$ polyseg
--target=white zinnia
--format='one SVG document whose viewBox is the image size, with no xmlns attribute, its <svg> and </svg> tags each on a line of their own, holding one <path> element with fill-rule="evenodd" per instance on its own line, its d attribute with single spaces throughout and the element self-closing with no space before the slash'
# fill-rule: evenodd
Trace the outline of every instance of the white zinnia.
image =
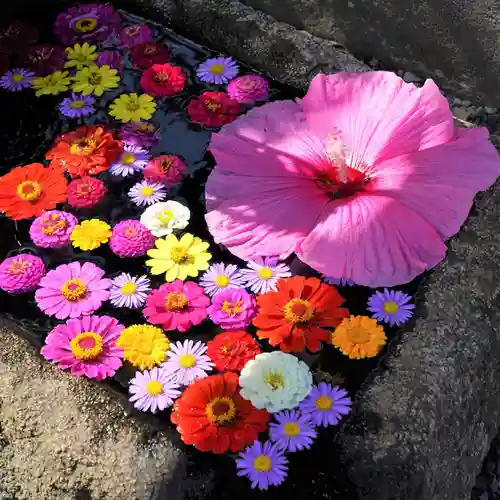
<svg viewBox="0 0 500 500">
<path fill-rule="evenodd" d="M 241 389 L 241 395 L 259 409 L 265 409 L 272 413 L 296 407 L 310 393 L 312 386 L 312 375 L 306 363 L 294 356 L 280 351 L 258 354 L 254 360 L 249 361 L 241 372 L 239 382 Z"/>
<path fill-rule="evenodd" d="M 152 234 L 157 237 L 161 237 L 170 234 L 175 230 L 179 230 L 183 229 L 188 225 L 190 217 L 190 210 L 182 204 L 173 200 L 156 203 L 148 207 L 141 216 L 140 222 L 149 229 Z"/>
</svg>

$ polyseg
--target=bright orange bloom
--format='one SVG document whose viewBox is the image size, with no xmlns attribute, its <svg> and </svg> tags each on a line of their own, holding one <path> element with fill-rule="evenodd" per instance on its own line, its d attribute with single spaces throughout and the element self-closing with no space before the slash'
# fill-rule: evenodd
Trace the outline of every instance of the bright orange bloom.
<svg viewBox="0 0 500 500">
<path fill-rule="evenodd" d="M 74 131 L 61 135 L 52 149 L 47 152 L 46 159 L 51 161 L 51 166 L 55 168 L 61 168 L 68 172 L 73 178 L 82 177 L 88 175 L 96 175 L 107 170 L 118 158 L 123 151 L 123 147 L 121 141 L 115 140 L 111 131 L 107 131 L 101 126 L 92 125 L 80 127 Z"/>
<path fill-rule="evenodd" d="M 40 216 L 44 211 L 54 209 L 58 203 L 66 202 L 67 195 L 67 182 L 62 172 L 50 168 L 46 168 L 41 164 L 36 163 L 14 168 L 0 179 L 0 211 L 5 212 L 7 216 L 15 220 L 18 220 Z"/>
<path fill-rule="evenodd" d="M 336 327 L 349 313 L 347 309 L 339 307 L 345 302 L 335 287 L 322 283 L 318 278 L 306 278 L 302 276 L 296 276 L 279 280 L 277 286 L 277 290 L 258 296 L 259 314 L 253 319 L 253 323 L 258 329 L 257 334 L 258 338 L 268 339 L 270 344 L 274 346 L 279 346 L 282 351 L 289 352 L 302 352 L 306 347 L 312 352 L 318 351 L 321 346 L 321 341 L 329 341 L 330 333 L 323 327 Z"/>
</svg>

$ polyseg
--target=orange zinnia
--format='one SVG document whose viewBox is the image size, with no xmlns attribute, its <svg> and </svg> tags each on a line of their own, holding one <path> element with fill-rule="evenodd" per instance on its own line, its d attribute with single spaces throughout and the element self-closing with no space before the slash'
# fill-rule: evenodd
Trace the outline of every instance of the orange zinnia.
<svg viewBox="0 0 500 500">
<path fill-rule="evenodd" d="M 314 352 L 319 350 L 321 346 L 321 341 L 329 341 L 330 333 L 323 327 L 336 327 L 349 313 L 347 309 L 338 307 L 343 304 L 344 300 L 333 286 L 323 284 L 318 278 L 306 278 L 301 276 L 278 280 L 277 291 L 273 291 L 257 297 L 257 302 L 259 306 L 259 312 L 252 322 L 258 328 L 257 337 L 268 339 L 271 345 L 275 346 L 279 345 L 281 350 L 287 352 L 302 352 L 305 347 Z"/>
<path fill-rule="evenodd" d="M 52 149 L 47 152 L 46 159 L 51 161 L 51 166 L 55 168 L 62 168 L 68 171 L 72 178 L 81 177 L 88 175 L 96 175 L 106 170 L 116 161 L 123 150 L 122 143 L 114 139 L 112 132 L 106 130 L 101 126 L 95 126 L 94 125 L 80 127 L 74 131 L 60 136 Z"/>
<path fill-rule="evenodd" d="M 0 211 L 4 212 L 8 217 L 18 220 L 40 216 L 44 211 L 54 209 L 58 203 L 65 202 L 67 195 L 67 182 L 62 172 L 50 168 L 46 168 L 41 164 L 35 163 L 13 169 L 8 173 L 0 178 Z"/>
</svg>

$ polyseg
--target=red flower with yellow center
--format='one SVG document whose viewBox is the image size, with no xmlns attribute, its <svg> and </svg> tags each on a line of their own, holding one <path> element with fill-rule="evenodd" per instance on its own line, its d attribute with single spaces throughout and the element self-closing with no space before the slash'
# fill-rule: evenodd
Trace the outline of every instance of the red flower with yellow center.
<svg viewBox="0 0 500 500">
<path fill-rule="evenodd" d="M 218 127 L 230 123 L 236 119 L 241 112 L 241 107 L 239 103 L 229 97 L 227 93 L 223 92 L 204 92 L 197 98 L 191 100 L 188 105 L 187 110 L 190 118 L 194 123 L 198 123 L 208 127 Z"/>
<path fill-rule="evenodd" d="M 236 330 L 217 334 L 212 341 L 207 342 L 207 354 L 214 363 L 217 370 L 222 371 L 235 371 L 240 372 L 248 361 L 254 359 L 256 355 L 261 353 L 261 348 L 254 338 L 248 332 Z"/>
<path fill-rule="evenodd" d="M 143 74 L 140 81 L 141 87 L 150 95 L 158 97 L 171 97 L 183 91 L 185 85 L 186 77 L 181 67 L 175 66 L 168 64 L 155 64 L 146 70 Z"/>
</svg>

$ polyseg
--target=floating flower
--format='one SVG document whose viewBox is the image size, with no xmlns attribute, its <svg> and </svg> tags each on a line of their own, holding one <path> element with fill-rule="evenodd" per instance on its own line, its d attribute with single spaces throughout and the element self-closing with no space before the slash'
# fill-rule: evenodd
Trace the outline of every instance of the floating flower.
<svg viewBox="0 0 500 500">
<path fill-rule="evenodd" d="M 236 78 L 230 82 L 227 88 L 227 91 L 230 98 L 242 104 L 251 105 L 268 99 L 269 95 L 269 86 L 266 79 L 258 75 L 252 74 L 248 74 Z"/>
<path fill-rule="evenodd" d="M 230 57 L 218 57 L 214 58 L 209 58 L 198 66 L 196 73 L 199 80 L 206 83 L 219 84 L 226 84 L 238 74 L 239 68 L 235 61 Z"/>
<path fill-rule="evenodd" d="M 310 392 L 312 385 L 312 375 L 307 365 L 293 355 L 278 351 L 256 355 L 254 360 L 249 361 L 241 371 L 239 382 L 241 389 L 241 395 L 246 399 L 250 400 L 256 408 L 264 408 L 270 412 L 278 412 L 284 409 L 291 409 L 297 406 Z"/>
<path fill-rule="evenodd" d="M 122 331 L 116 345 L 123 350 L 123 358 L 142 371 L 146 369 L 152 369 L 155 365 L 159 365 L 166 359 L 170 344 L 169 340 L 160 328 L 150 325 L 132 325 Z"/>
<path fill-rule="evenodd" d="M 90 208 L 96 205 L 103 200 L 107 193 L 107 188 L 102 180 L 87 176 L 71 181 L 68 186 L 68 203 L 74 208 L 80 209 L 83 208 Z"/>
<path fill-rule="evenodd" d="M 336 285 L 344 287 L 354 286 L 356 284 L 351 280 L 347 280 L 343 278 L 337 278 L 325 276 L 323 276 L 323 280 L 327 283 L 332 285 Z"/>
<path fill-rule="evenodd" d="M 233 100 L 224 92 L 204 92 L 197 98 L 192 99 L 187 106 L 187 111 L 192 122 L 200 124 L 206 127 L 219 127 L 230 123 L 236 119 L 241 112 L 241 107 L 239 103 Z"/>
<path fill-rule="evenodd" d="M 81 4 L 75 7 L 72 7 L 57 16 L 54 29 L 56 34 L 63 44 L 67 45 L 89 41 L 104 41 L 117 32 L 121 23 L 121 19 L 117 12 L 110 5 L 92 3 L 88 4 Z"/>
<path fill-rule="evenodd" d="M 181 181 L 187 174 L 187 166 L 180 157 L 173 155 L 162 155 L 154 158 L 149 162 L 144 171 L 144 176 L 147 180 L 161 183 L 169 188 L 173 187 Z"/>
<path fill-rule="evenodd" d="M 122 151 L 122 144 L 114 139 L 112 132 L 99 125 L 89 125 L 80 127 L 73 131 L 59 136 L 54 147 L 46 153 L 46 159 L 51 161 L 50 165 L 56 168 L 62 168 L 67 171 L 73 177 L 82 177 L 88 175 L 96 175 L 107 170 L 111 165 L 118 158 Z"/>
<path fill-rule="evenodd" d="M 154 43 L 148 43 L 144 44 L 140 44 L 133 47 L 131 53 L 131 57 L 132 63 L 142 69 L 146 69 L 155 64 L 160 64 L 167 63 L 169 59 L 169 54 L 168 49 L 165 45 Z"/>
<path fill-rule="evenodd" d="M 352 401 L 347 395 L 346 391 L 337 386 L 333 387 L 325 382 L 321 382 L 318 386 L 314 386 L 306 399 L 300 404 L 299 409 L 303 414 L 310 417 L 317 426 L 325 427 L 338 424 L 342 417 L 350 413 Z"/>
<path fill-rule="evenodd" d="M 137 183 L 129 190 L 128 195 L 132 202 L 139 206 L 146 206 L 158 203 L 166 198 L 167 193 L 163 184 L 152 182 L 146 180 Z"/>
<path fill-rule="evenodd" d="M 122 94 L 111 103 L 109 114 L 122 122 L 129 122 L 131 121 L 138 122 L 142 120 L 149 120 L 152 116 L 156 109 L 156 104 L 154 100 L 150 95 L 146 94 L 137 95 L 136 93 L 132 93 L 128 94 Z"/>
<path fill-rule="evenodd" d="M 73 93 L 71 97 L 63 99 L 59 105 L 59 109 L 62 114 L 70 118 L 77 118 L 90 116 L 91 114 L 95 113 L 96 109 L 94 106 L 95 102 L 94 98 L 90 96 L 84 96 Z"/>
<path fill-rule="evenodd" d="M 10 65 L 9 61 L 9 57 L 7 54 L 0 52 L 0 76 L 3 76 L 7 71 Z"/>
<path fill-rule="evenodd" d="M 372 317 L 381 322 L 387 323 L 391 326 L 398 326 L 407 322 L 413 315 L 414 304 L 408 304 L 412 297 L 400 291 L 392 290 L 385 288 L 382 292 L 378 291 L 369 298 L 367 309 L 374 313 Z"/>
<path fill-rule="evenodd" d="M 90 45 L 86 42 L 81 45 L 79 44 L 75 44 L 74 47 L 70 47 L 66 48 L 67 56 L 67 61 L 64 65 L 65 68 L 74 68 L 80 70 L 85 67 L 94 65 L 96 60 L 98 56 L 97 49 L 96 45 Z"/>
<path fill-rule="evenodd" d="M 207 343 L 207 354 L 214 363 L 216 369 L 220 371 L 235 371 L 240 372 L 247 362 L 255 358 L 255 356 L 261 353 L 261 349 L 259 345 L 251 335 L 244 331 L 235 330 L 221 333 L 215 336 L 212 340 Z"/>
<path fill-rule="evenodd" d="M 156 203 L 148 207 L 143 213 L 140 218 L 141 222 L 151 231 L 154 236 L 161 237 L 170 234 L 175 230 L 181 230 L 188 226 L 190 218 L 190 210 L 184 205 L 174 200 L 167 200 L 169 201 Z"/>
<path fill-rule="evenodd" d="M 49 333 L 41 350 L 41 354 L 49 361 L 56 363 L 61 370 L 70 370 L 73 376 L 84 376 L 90 379 L 101 380 L 113 376 L 122 365 L 122 351 L 116 347 L 116 342 L 121 332 L 124 327 L 116 319 L 106 315 L 102 316 L 93 315 L 68 320 L 65 324 L 59 324 Z"/>
<path fill-rule="evenodd" d="M 119 51 L 111 50 L 107 50 L 99 52 L 98 57 L 96 62 L 97 66 L 108 66 L 113 69 L 117 70 L 119 74 L 123 71 L 124 63 L 123 56 Z"/>
<path fill-rule="evenodd" d="M 90 315 L 99 308 L 104 301 L 108 300 L 109 296 L 108 289 L 111 283 L 109 279 L 103 279 L 104 270 L 90 262 L 82 263 L 75 261 L 68 264 L 63 264 L 52 270 L 41 280 L 39 289 L 35 292 L 35 297 L 38 307 L 46 314 L 61 320 L 68 318 L 77 318 L 83 315 Z"/>
<path fill-rule="evenodd" d="M 150 411 L 154 414 L 158 411 L 162 411 L 171 406 L 176 398 L 180 396 L 179 384 L 172 380 L 172 378 L 161 369 L 156 367 L 151 370 L 146 370 L 142 373 L 138 371 L 135 376 L 129 383 L 129 392 L 132 396 L 128 399 L 133 403 L 135 408 L 141 411 Z"/>
<path fill-rule="evenodd" d="M 322 341 L 330 341 L 330 332 L 323 328 L 335 327 L 340 324 L 341 320 L 349 314 L 347 309 L 340 307 L 344 301 L 335 288 L 322 283 L 318 278 L 306 278 L 301 275 L 279 280 L 277 284 L 277 292 L 272 291 L 257 297 L 257 303 L 259 307 L 259 312 L 252 322 L 258 329 L 257 334 L 258 338 L 268 339 L 271 345 L 278 346 L 285 352 L 301 352 L 306 348 L 313 352 L 319 351 Z"/>
<path fill-rule="evenodd" d="M 72 88 L 75 92 L 79 92 L 86 96 L 87 95 L 93 94 L 99 97 L 103 95 L 104 92 L 118 87 L 120 77 L 117 70 L 113 69 L 106 65 L 102 66 L 98 66 L 94 64 L 88 67 L 84 67 L 76 73 L 73 79 L 74 82 Z"/>
<path fill-rule="evenodd" d="M 31 225 L 29 231 L 31 239 L 36 246 L 43 248 L 64 248 L 70 244 L 70 236 L 78 221 L 76 217 L 72 214 L 67 212 L 55 210 L 44 212 L 44 213 L 36 218 Z"/>
<path fill-rule="evenodd" d="M 43 44 L 28 48 L 22 59 L 22 65 L 34 71 L 37 76 L 46 76 L 62 69 L 65 62 L 67 54 L 64 48 L 62 47 L 49 44 Z"/>
<path fill-rule="evenodd" d="M 85 220 L 76 226 L 71 234 L 70 238 L 74 247 L 86 251 L 90 251 L 98 248 L 103 244 L 108 242 L 112 234 L 110 225 L 103 221 L 98 219 L 92 219 L 90 220 Z"/>
<path fill-rule="evenodd" d="M 155 243 L 156 248 L 148 251 L 147 254 L 152 259 L 146 261 L 146 265 L 151 268 L 150 272 L 154 275 L 165 274 L 165 278 L 168 283 L 178 279 L 185 280 L 188 276 L 195 277 L 202 271 L 207 269 L 212 255 L 206 251 L 209 247 L 209 243 L 205 242 L 189 233 L 186 233 L 179 240 L 173 233 L 164 238 L 157 239 Z"/>
<path fill-rule="evenodd" d="M 258 437 L 258 433 L 266 431 L 269 418 L 269 412 L 255 409 L 251 403 L 241 397 L 238 386 L 238 376 L 233 373 L 225 373 L 196 380 L 186 388 L 179 399 L 174 404 L 170 420 L 175 424 L 183 442 L 188 445 L 194 445 L 199 451 L 210 451 L 216 453 L 223 453 L 227 451 L 236 452 L 241 451 L 246 445 L 251 443 Z"/>
<path fill-rule="evenodd" d="M 110 171 L 111 174 L 124 177 L 132 175 L 137 172 L 142 171 L 146 166 L 149 160 L 149 153 L 147 150 L 131 144 L 123 143 L 123 152 L 116 162 L 111 166 Z"/>
<path fill-rule="evenodd" d="M 293 410 L 291 411 L 285 410 L 275 414 L 274 417 L 277 423 L 269 423 L 269 436 L 271 441 L 275 442 L 282 449 L 289 452 L 294 452 L 310 448 L 317 434 L 310 416 L 301 414 L 299 411 Z"/>
<path fill-rule="evenodd" d="M 243 269 L 241 272 L 245 281 L 245 285 L 253 292 L 257 294 L 264 294 L 273 291 L 277 291 L 277 284 L 280 279 L 291 276 L 291 269 L 285 264 L 279 263 L 277 257 L 256 257 L 253 262 L 251 261 L 247 263 L 248 269 Z"/>
<path fill-rule="evenodd" d="M 71 83 L 71 79 L 68 72 L 57 71 L 49 75 L 33 79 L 31 83 L 32 87 L 36 90 L 36 96 L 38 97 L 44 95 L 55 95 L 67 91 Z"/>
<path fill-rule="evenodd" d="M 23 253 L 3 260 L 0 265 L 0 289 L 12 294 L 17 293 L 25 293 L 34 290 L 39 284 L 46 272 L 45 265 L 41 258 L 34 255 Z"/>
<path fill-rule="evenodd" d="M 340 324 L 331 335 L 331 343 L 347 356 L 352 359 L 359 359 L 376 356 L 387 342 L 383 327 L 377 324 L 377 321 L 366 316 L 352 316 L 344 318 Z"/>
<path fill-rule="evenodd" d="M 121 31 L 118 36 L 121 45 L 128 48 L 131 48 L 141 44 L 147 44 L 152 42 L 153 34 L 151 30 L 148 25 L 144 24 L 135 24 L 128 26 Z"/>
<path fill-rule="evenodd" d="M 242 276 L 241 271 L 236 265 L 232 264 L 225 265 L 224 263 L 213 263 L 205 273 L 200 277 L 200 285 L 205 288 L 206 293 L 211 297 L 224 290 L 244 287 L 245 281 Z"/>
<path fill-rule="evenodd" d="M 66 199 L 67 185 L 65 177 L 61 172 L 51 168 L 46 168 L 41 164 L 37 163 L 14 168 L 0 178 L 0 210 L 13 220 L 19 220 L 38 216 L 47 210 L 54 209 L 58 203 L 63 203 Z"/>
<path fill-rule="evenodd" d="M 122 125 L 119 131 L 119 137 L 125 142 L 147 149 L 153 147 L 160 139 L 160 131 L 153 124 L 146 122 L 141 121 L 137 122 L 133 122 Z"/>
<path fill-rule="evenodd" d="M 19 51 L 37 42 L 39 38 L 39 32 L 35 27 L 21 21 L 15 20 L 3 25 L 0 28 L 0 52 L 10 53 Z"/>
<path fill-rule="evenodd" d="M 114 226 L 109 245 L 112 251 L 121 258 L 132 257 L 137 257 L 145 255 L 147 251 L 154 247 L 155 238 L 151 233 L 140 221 L 134 220 L 125 220 Z"/>
<path fill-rule="evenodd" d="M 237 476 L 247 476 L 251 482 L 251 486 L 260 490 L 267 490 L 269 486 L 278 486 L 284 482 L 288 473 L 288 460 L 283 451 L 279 446 L 268 441 L 262 443 L 256 440 L 253 444 L 244 450 L 236 461 L 236 465 L 238 469 Z"/>
<path fill-rule="evenodd" d="M 143 312 L 149 323 L 160 325 L 165 331 L 174 330 L 184 332 L 193 326 L 201 323 L 207 316 L 207 308 L 210 304 L 210 300 L 205 294 L 202 288 L 192 282 L 184 282 L 177 280 L 174 282 L 162 285 L 157 290 L 153 290 L 146 300 L 146 307 Z"/>
<path fill-rule="evenodd" d="M 141 307 L 145 302 L 148 295 L 151 289 L 151 284 L 149 279 L 145 276 L 135 277 L 127 273 L 122 273 L 115 278 L 111 280 L 110 297 L 111 304 L 116 307 L 124 307 L 134 309 Z"/>
<path fill-rule="evenodd" d="M 175 66 L 168 64 L 156 64 L 145 70 L 139 83 L 146 93 L 158 97 L 171 97 L 183 91 L 185 86 L 186 76 L 181 67 Z"/>
<path fill-rule="evenodd" d="M 0 79 L 0 88 L 8 90 L 12 92 L 18 92 L 31 87 L 32 82 L 35 76 L 35 73 L 21 68 L 17 68 L 7 71 Z"/>
<path fill-rule="evenodd" d="M 226 289 L 213 296 L 211 305 L 208 310 L 210 319 L 224 329 L 238 329 L 245 328 L 251 321 L 257 311 L 256 303 L 254 296 L 250 294 L 244 289 Z"/>
</svg>

